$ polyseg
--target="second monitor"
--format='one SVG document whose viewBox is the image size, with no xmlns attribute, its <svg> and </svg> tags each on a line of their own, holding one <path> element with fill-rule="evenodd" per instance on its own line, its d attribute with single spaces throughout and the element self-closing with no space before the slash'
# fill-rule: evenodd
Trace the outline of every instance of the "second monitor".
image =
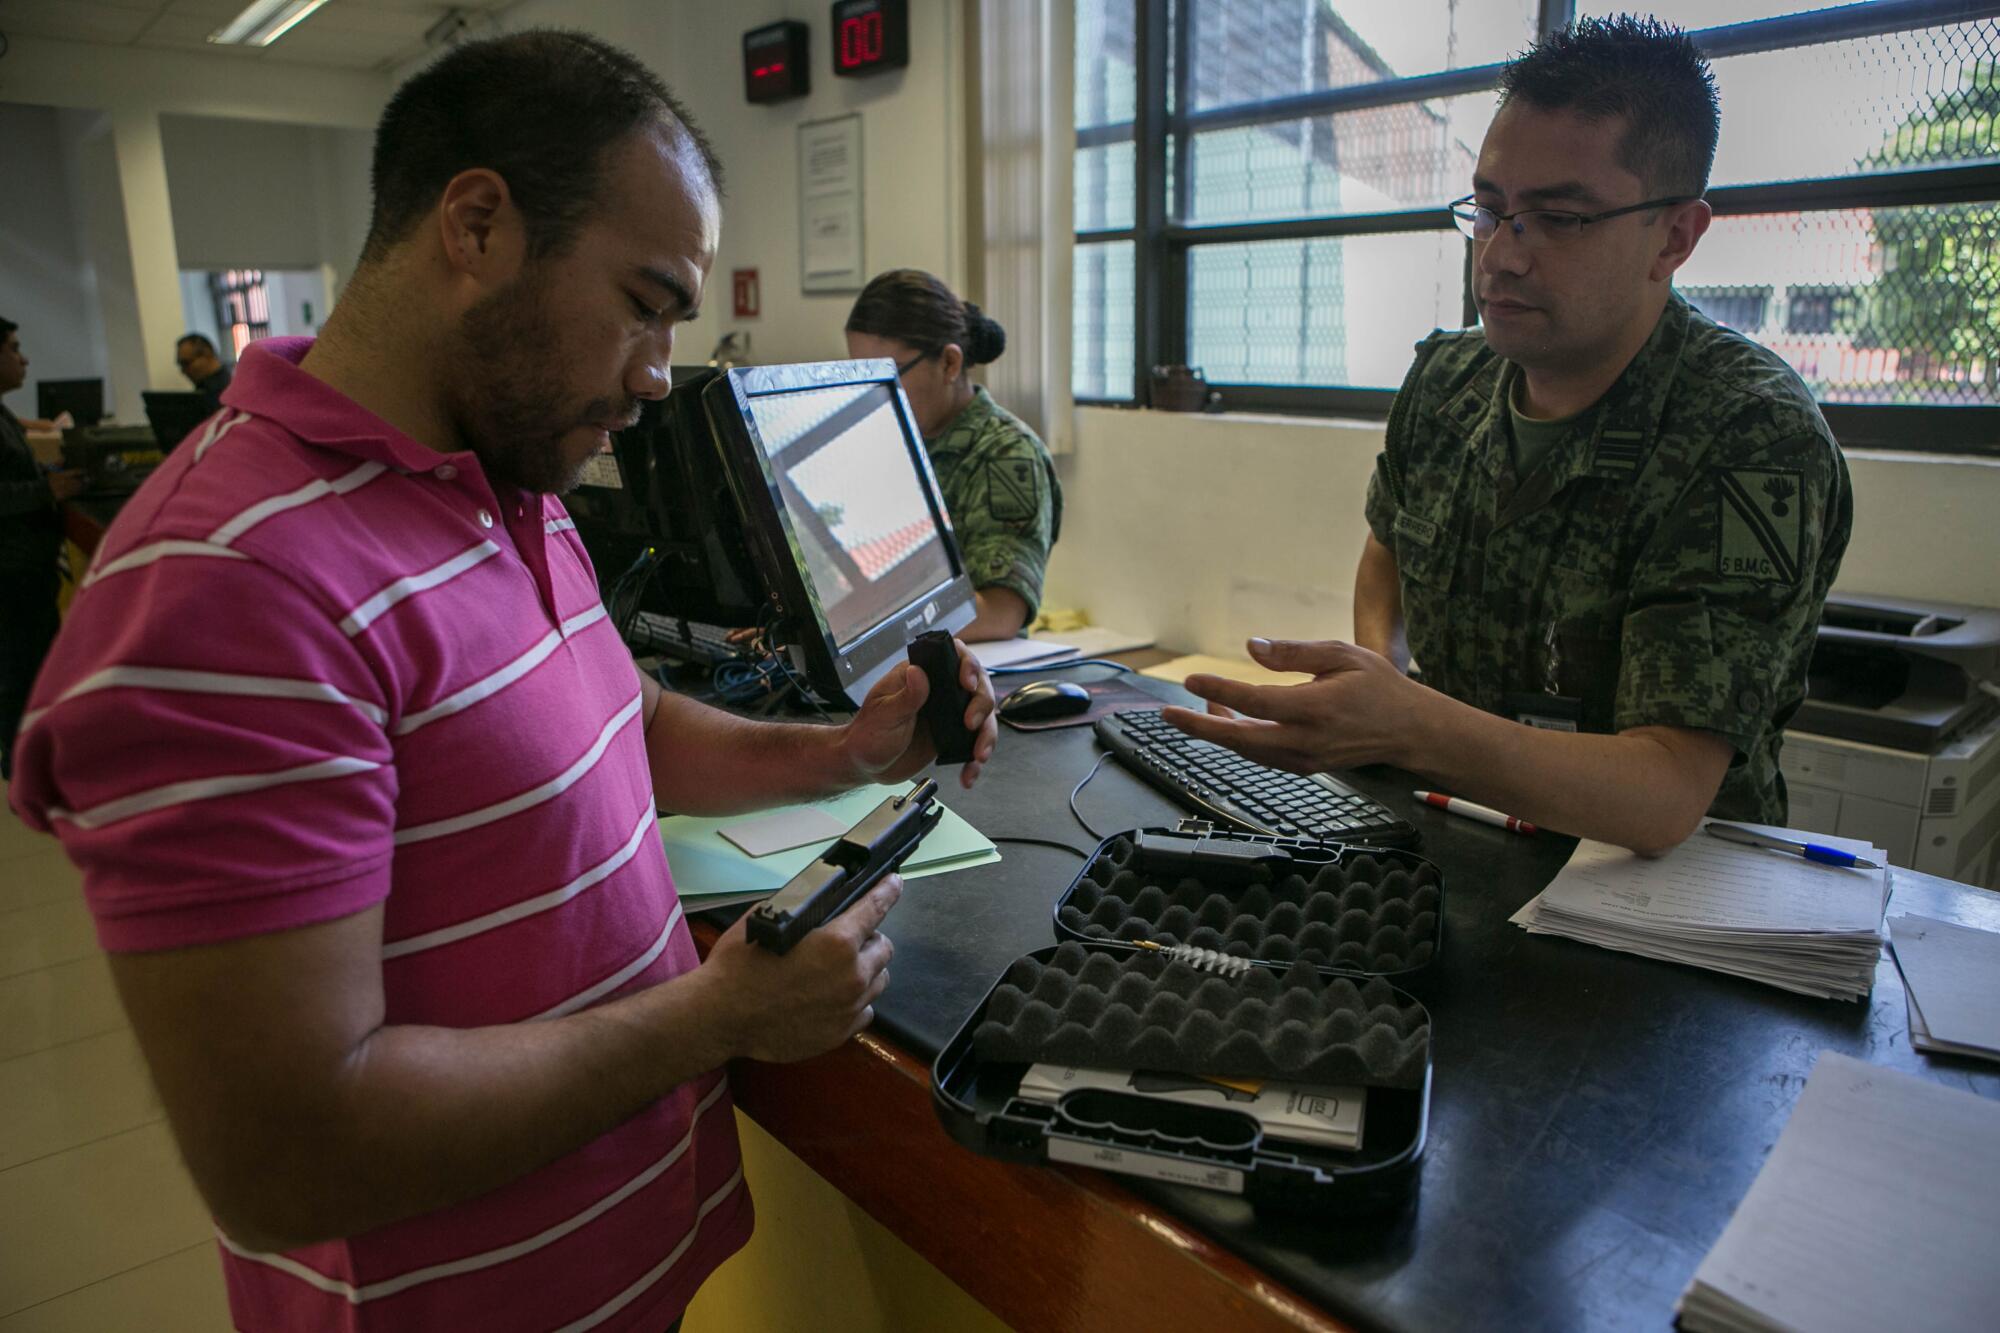
<svg viewBox="0 0 2000 1333">
<path fill-rule="evenodd" d="M 704 406 L 742 515 L 748 545 L 783 625 L 794 658 L 818 693 L 857 705 L 876 681 L 906 660 L 908 642 L 928 629 L 957 631 L 974 619 L 974 597 L 929 458 L 891 361 L 869 360 L 734 369 L 703 389 Z"/>
</svg>

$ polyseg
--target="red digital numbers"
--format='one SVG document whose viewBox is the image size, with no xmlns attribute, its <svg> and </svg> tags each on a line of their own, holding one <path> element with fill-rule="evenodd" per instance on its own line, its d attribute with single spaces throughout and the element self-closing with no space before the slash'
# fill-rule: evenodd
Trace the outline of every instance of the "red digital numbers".
<svg viewBox="0 0 2000 1333">
<path fill-rule="evenodd" d="M 839 57 L 843 68 L 853 68 L 881 60 L 883 55 L 884 32 L 882 14 L 878 11 L 844 19 L 840 25 L 839 40 Z"/>
<path fill-rule="evenodd" d="M 836 0 L 832 10 L 833 72 L 839 76 L 868 77 L 907 67 L 909 60 L 908 11 L 906 0 Z"/>
</svg>

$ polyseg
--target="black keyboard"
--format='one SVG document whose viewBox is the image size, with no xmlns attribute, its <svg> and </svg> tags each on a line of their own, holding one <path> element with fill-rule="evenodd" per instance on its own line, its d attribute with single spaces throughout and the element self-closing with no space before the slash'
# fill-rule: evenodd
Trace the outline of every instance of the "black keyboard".
<svg viewBox="0 0 2000 1333">
<path fill-rule="evenodd" d="M 1324 774 L 1303 776 L 1260 766 L 1222 747 L 1191 738 L 1164 721 L 1156 710 L 1133 710 L 1107 716 L 1094 723 L 1097 736 L 1120 763 L 1191 811 L 1250 832 L 1390 846 L 1414 845 L 1419 839 L 1418 829 L 1378 802 Z"/>
</svg>

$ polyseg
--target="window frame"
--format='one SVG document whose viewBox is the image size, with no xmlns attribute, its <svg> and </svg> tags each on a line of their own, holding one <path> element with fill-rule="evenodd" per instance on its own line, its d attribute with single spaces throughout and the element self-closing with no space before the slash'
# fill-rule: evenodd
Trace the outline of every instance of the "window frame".
<svg viewBox="0 0 2000 1333">
<path fill-rule="evenodd" d="M 1193 133 L 1259 125 L 1492 90 L 1498 86 L 1504 61 L 1191 112 L 1189 41 L 1193 25 L 1186 0 L 1175 18 L 1167 0 L 1134 0 L 1136 104 L 1132 121 L 1077 127 L 1077 149 L 1135 142 L 1133 227 L 1075 231 L 1076 246 L 1117 240 L 1133 242 L 1135 300 L 1133 394 L 1129 398 L 1078 396 L 1079 406 L 1150 407 L 1151 367 L 1187 361 L 1190 252 L 1203 245 L 1452 230 L 1454 223 L 1445 207 L 1238 223 L 1188 225 Z M 1716 216 L 1959 203 L 2000 203 L 2000 161 L 1895 169 L 1863 175 L 1717 187 L 1705 194 Z M 2000 17 L 2000 0 L 1887 0 L 1871 7 L 1851 6 L 1693 30 L 1689 33 L 1710 59 L 1880 35 L 1941 24 Z M 1820 404 L 1837 438 L 1847 447 L 2000 456 L 2000 406 Z M 1215 384 L 1222 411 L 1386 418 L 1396 390 L 1383 388 Z M 1544 36 L 1572 22 L 1576 0 L 1540 0 L 1537 33 Z M 1476 322 L 1467 283 L 1464 324 Z M 1170 114 L 1167 95 L 1170 71 L 1175 82 Z M 1166 180 L 1174 182 L 1174 199 L 1166 199 Z"/>
</svg>

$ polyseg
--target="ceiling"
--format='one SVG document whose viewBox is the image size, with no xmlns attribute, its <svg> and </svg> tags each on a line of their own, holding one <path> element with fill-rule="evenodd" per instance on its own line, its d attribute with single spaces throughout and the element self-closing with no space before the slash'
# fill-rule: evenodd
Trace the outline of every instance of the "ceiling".
<svg viewBox="0 0 2000 1333">
<path fill-rule="evenodd" d="M 0 33 L 141 48 L 218 52 L 241 58 L 359 70 L 387 69 L 423 54 L 423 34 L 450 9 L 457 9 L 476 19 L 496 17 L 519 0 L 330 0 L 273 44 L 262 48 L 210 45 L 205 38 L 243 9 L 249 0 L 0 0 Z"/>
</svg>

